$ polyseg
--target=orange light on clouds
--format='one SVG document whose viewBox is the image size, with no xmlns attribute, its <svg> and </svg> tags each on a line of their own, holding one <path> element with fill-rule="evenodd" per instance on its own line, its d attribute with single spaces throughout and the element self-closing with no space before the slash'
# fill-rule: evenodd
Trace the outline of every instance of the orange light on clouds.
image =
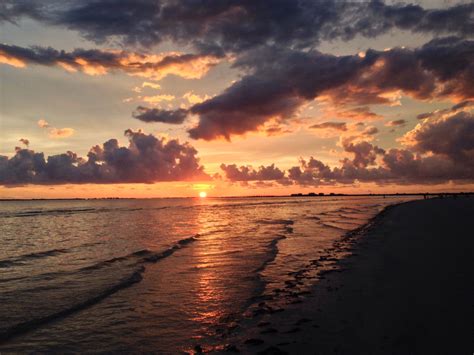
<svg viewBox="0 0 474 355">
<path fill-rule="evenodd" d="M 76 61 L 75 62 L 81 66 L 81 70 L 86 74 L 93 76 L 99 75 L 103 75 L 107 74 L 107 68 L 101 65 L 88 63 L 88 61 L 82 58 L 78 58 L 74 60 Z"/>
<path fill-rule="evenodd" d="M 3 54 L 0 51 L 0 63 L 9 65 L 13 66 L 17 68 L 22 68 L 26 67 L 26 64 L 22 61 L 9 55 Z"/>
</svg>

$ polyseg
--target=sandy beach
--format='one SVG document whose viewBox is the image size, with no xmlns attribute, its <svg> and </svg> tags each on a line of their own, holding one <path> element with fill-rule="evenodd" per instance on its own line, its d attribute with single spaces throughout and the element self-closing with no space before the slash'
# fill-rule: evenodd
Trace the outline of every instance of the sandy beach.
<svg viewBox="0 0 474 355">
<path fill-rule="evenodd" d="M 331 272 L 316 284 L 304 302 L 291 307 L 260 322 L 260 334 L 246 334 L 238 348 L 245 352 L 281 353 L 358 354 L 471 354 L 474 349 L 474 283 L 474 235 L 473 231 L 474 201 L 473 197 L 459 197 L 413 201 L 390 207 L 375 218 L 371 225 L 354 237 L 354 252 L 352 256 L 339 262 L 339 272 Z M 249 336 L 256 338 L 249 341 Z"/>
</svg>

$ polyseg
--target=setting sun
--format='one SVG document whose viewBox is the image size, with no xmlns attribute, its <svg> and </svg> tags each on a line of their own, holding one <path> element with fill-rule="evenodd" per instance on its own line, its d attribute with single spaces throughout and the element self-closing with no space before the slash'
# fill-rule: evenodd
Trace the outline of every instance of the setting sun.
<svg viewBox="0 0 474 355">
<path fill-rule="evenodd" d="M 207 197 L 207 193 L 205 191 L 201 191 L 200 193 L 199 191 L 199 197 L 202 198 L 206 198 Z"/>
</svg>

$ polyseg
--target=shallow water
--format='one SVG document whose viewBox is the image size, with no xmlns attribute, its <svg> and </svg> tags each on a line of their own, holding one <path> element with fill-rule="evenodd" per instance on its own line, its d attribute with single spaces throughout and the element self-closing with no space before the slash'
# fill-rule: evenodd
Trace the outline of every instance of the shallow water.
<svg viewBox="0 0 474 355">
<path fill-rule="evenodd" d="M 387 205 L 403 201 L 410 198 L 352 197 L 294 198 L 233 198 L 65 201 L 17 201 L 1 202 L 0 210 L 0 351 L 152 351 L 169 353 L 191 349 L 198 343 L 205 348 L 224 344 L 228 335 L 239 331 L 240 322 L 266 312 L 276 312 L 304 297 L 304 290 L 318 280 L 310 266 L 340 242 L 345 233 L 362 225 Z"/>
</svg>

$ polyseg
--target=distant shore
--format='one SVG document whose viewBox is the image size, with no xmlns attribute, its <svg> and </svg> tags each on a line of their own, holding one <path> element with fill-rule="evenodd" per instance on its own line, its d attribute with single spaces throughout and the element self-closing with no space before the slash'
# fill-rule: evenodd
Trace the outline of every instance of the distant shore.
<svg viewBox="0 0 474 355">
<path fill-rule="evenodd" d="M 387 197 L 408 196 L 425 196 L 426 198 L 439 197 L 459 197 L 474 196 L 474 192 L 429 192 L 425 193 L 421 192 L 401 193 L 365 193 L 356 194 L 334 193 L 313 193 L 311 192 L 306 194 L 298 193 L 287 195 L 259 195 L 237 196 L 209 196 L 209 198 L 230 198 L 228 199 L 236 198 L 263 198 L 308 197 L 367 197 L 374 196 L 372 197 L 381 196 Z M 186 197 L 151 197 L 147 198 L 139 197 L 141 198 L 129 197 L 110 197 L 88 198 L 70 197 L 72 198 L 0 198 L 0 202 L 3 201 L 76 201 L 113 200 L 126 200 L 149 199 L 198 199 L 198 196 L 188 196 Z"/>
<path fill-rule="evenodd" d="M 261 332 L 258 346 L 240 344 L 239 348 L 245 352 L 317 354 L 471 354 L 474 349 L 474 198 L 470 196 L 455 197 L 413 201 L 390 207 L 377 217 L 371 227 L 364 230 L 357 242 L 354 255 L 340 262 L 343 272 L 331 273 L 317 283 L 305 302 L 272 317 L 271 332 Z"/>
</svg>

